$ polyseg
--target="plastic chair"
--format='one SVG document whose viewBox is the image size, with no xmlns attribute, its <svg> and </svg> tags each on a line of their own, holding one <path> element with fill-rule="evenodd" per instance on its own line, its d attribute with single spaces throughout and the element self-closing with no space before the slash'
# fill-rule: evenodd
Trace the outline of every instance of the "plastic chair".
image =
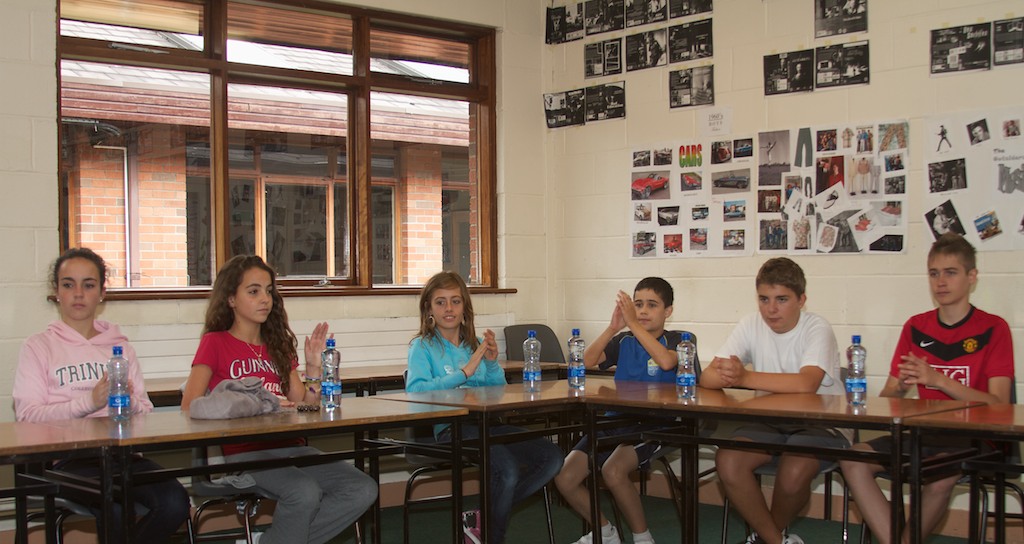
<svg viewBox="0 0 1024 544">
<path fill-rule="evenodd" d="M 510 361 L 520 361 L 524 360 L 522 343 L 527 339 L 528 330 L 536 330 L 537 339 L 541 342 L 540 362 L 566 363 L 562 348 L 562 344 L 552 329 L 545 324 L 518 324 L 505 327 L 504 332 L 506 344 L 506 359 Z"/>
<path fill-rule="evenodd" d="M 406 447 L 404 453 L 406 463 L 415 468 L 410 474 L 406 484 L 402 509 L 403 513 L 403 543 L 408 544 L 410 533 L 410 506 L 450 500 L 452 496 L 451 492 L 417 499 L 412 499 L 412 492 L 415 486 L 416 480 L 422 476 L 435 472 L 446 472 L 450 473 L 453 467 L 449 459 L 418 453 L 414 447 Z M 428 426 L 407 427 L 405 437 L 407 442 L 418 443 L 429 445 L 436 444 L 432 427 Z M 544 504 L 550 544 L 555 543 L 549 486 L 545 485 L 543 489 Z M 407 381 L 408 370 L 403 373 L 403 379 Z"/>
<path fill-rule="evenodd" d="M 252 520 L 256 517 L 259 505 L 263 497 L 255 492 L 247 491 L 228 484 L 215 482 L 210 475 L 197 475 L 192 477 L 191 491 L 192 495 L 204 499 L 195 510 L 191 521 L 190 542 L 198 542 L 216 540 L 235 537 L 244 537 L 248 544 L 252 544 Z M 235 503 L 237 514 L 242 517 L 242 528 L 228 534 L 221 532 L 215 534 L 199 535 L 201 516 L 208 507 L 217 505 Z M 193 466 L 209 466 L 208 452 L 206 447 L 195 447 L 193 451 Z"/>
<path fill-rule="evenodd" d="M 94 518 L 92 511 L 87 507 L 63 497 L 54 497 L 55 511 L 55 526 L 51 529 L 53 530 L 56 544 L 63 544 L 64 538 L 63 526 L 65 521 L 72 516 L 78 516 Z M 28 514 L 27 519 L 30 523 L 45 518 L 45 511 L 37 511 Z M 38 499 L 30 497 L 30 499 L 33 503 L 37 502 L 42 503 L 42 499 Z"/>
</svg>

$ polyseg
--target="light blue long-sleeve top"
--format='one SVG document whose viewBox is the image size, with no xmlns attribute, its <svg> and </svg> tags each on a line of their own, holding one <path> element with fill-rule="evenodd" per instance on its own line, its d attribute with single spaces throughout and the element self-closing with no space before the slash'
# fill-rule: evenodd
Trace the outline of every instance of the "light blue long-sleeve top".
<svg viewBox="0 0 1024 544">
<path fill-rule="evenodd" d="M 495 359 L 483 359 L 474 373 L 467 378 L 462 370 L 473 354 L 467 342 L 457 346 L 442 337 L 427 339 L 416 337 L 411 341 L 408 356 L 408 373 L 406 383 L 406 391 L 415 392 L 506 384 L 505 372 Z M 435 437 L 449 425 L 436 425 L 434 431 Z"/>
</svg>

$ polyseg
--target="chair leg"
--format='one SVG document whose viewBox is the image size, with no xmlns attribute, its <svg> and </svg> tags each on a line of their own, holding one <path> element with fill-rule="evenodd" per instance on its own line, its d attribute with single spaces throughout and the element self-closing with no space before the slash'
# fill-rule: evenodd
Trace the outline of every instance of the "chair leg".
<svg viewBox="0 0 1024 544">
<path fill-rule="evenodd" d="M 543 498 L 549 538 L 549 544 L 555 544 L 552 512 L 551 507 L 551 497 L 549 487 L 550 486 L 546 485 L 542 488 L 543 494 Z"/>
<path fill-rule="evenodd" d="M 356 544 L 363 544 L 362 527 L 362 521 L 358 520 L 354 523 L 354 528 Z"/>
<path fill-rule="evenodd" d="M 828 521 L 832 521 L 832 495 L 833 473 L 831 471 L 824 473 L 825 492 L 824 497 L 825 501 L 824 508 L 824 519 Z"/>
</svg>

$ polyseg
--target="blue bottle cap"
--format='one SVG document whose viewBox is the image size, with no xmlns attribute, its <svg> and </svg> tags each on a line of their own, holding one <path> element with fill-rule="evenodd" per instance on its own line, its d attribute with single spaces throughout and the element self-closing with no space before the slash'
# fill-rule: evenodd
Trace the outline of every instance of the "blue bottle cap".
<svg viewBox="0 0 1024 544">
<path fill-rule="evenodd" d="M 692 340 L 692 336 L 690 332 L 683 332 L 682 336 L 682 340 L 685 341 L 690 341 Z"/>
<path fill-rule="evenodd" d="M 861 336 L 859 335 L 853 335 L 852 338 L 852 343 L 855 344 L 860 344 L 861 342 Z"/>
<path fill-rule="evenodd" d="M 334 338 L 329 338 L 327 339 L 326 340 L 326 347 L 329 348 L 333 348 L 337 345 Z"/>
<path fill-rule="evenodd" d="M 576 328 L 573 328 L 572 331 L 572 336 L 579 336 L 580 334 L 580 329 Z"/>
<path fill-rule="evenodd" d="M 123 354 L 123 347 L 119 345 L 115 345 L 117 346 L 113 346 L 112 350 L 113 356 L 118 357 L 122 356 Z"/>
<path fill-rule="evenodd" d="M 536 336 L 536 331 L 532 330 L 529 330 L 528 333 L 528 337 L 531 338 L 535 338 Z"/>
</svg>

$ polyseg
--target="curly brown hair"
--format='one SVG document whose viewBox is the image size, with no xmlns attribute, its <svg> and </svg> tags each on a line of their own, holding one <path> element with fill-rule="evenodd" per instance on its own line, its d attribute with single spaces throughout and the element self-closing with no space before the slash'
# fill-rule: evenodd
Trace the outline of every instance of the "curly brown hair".
<svg viewBox="0 0 1024 544">
<path fill-rule="evenodd" d="M 460 343 L 468 343 L 471 351 L 475 351 L 479 346 L 479 341 L 475 333 L 474 312 L 469 291 L 467 285 L 460 275 L 454 272 L 444 271 L 436 274 L 429 279 L 422 289 L 419 302 L 421 325 L 417 336 L 429 341 L 439 341 L 439 335 L 430 313 L 434 292 L 439 289 L 459 289 L 463 302 L 463 321 L 460 327 Z"/>
<path fill-rule="evenodd" d="M 203 333 L 229 330 L 234 323 L 235 314 L 229 303 L 229 298 L 236 295 L 244 275 L 249 269 L 258 268 L 270 274 L 272 306 L 266 321 L 260 326 L 260 336 L 267 348 L 267 352 L 280 378 L 282 391 L 288 391 L 292 364 L 297 358 L 297 338 L 290 328 L 282 297 L 277 288 L 275 271 L 257 255 L 237 255 L 226 262 L 218 272 L 211 292 L 205 318 Z"/>
</svg>

